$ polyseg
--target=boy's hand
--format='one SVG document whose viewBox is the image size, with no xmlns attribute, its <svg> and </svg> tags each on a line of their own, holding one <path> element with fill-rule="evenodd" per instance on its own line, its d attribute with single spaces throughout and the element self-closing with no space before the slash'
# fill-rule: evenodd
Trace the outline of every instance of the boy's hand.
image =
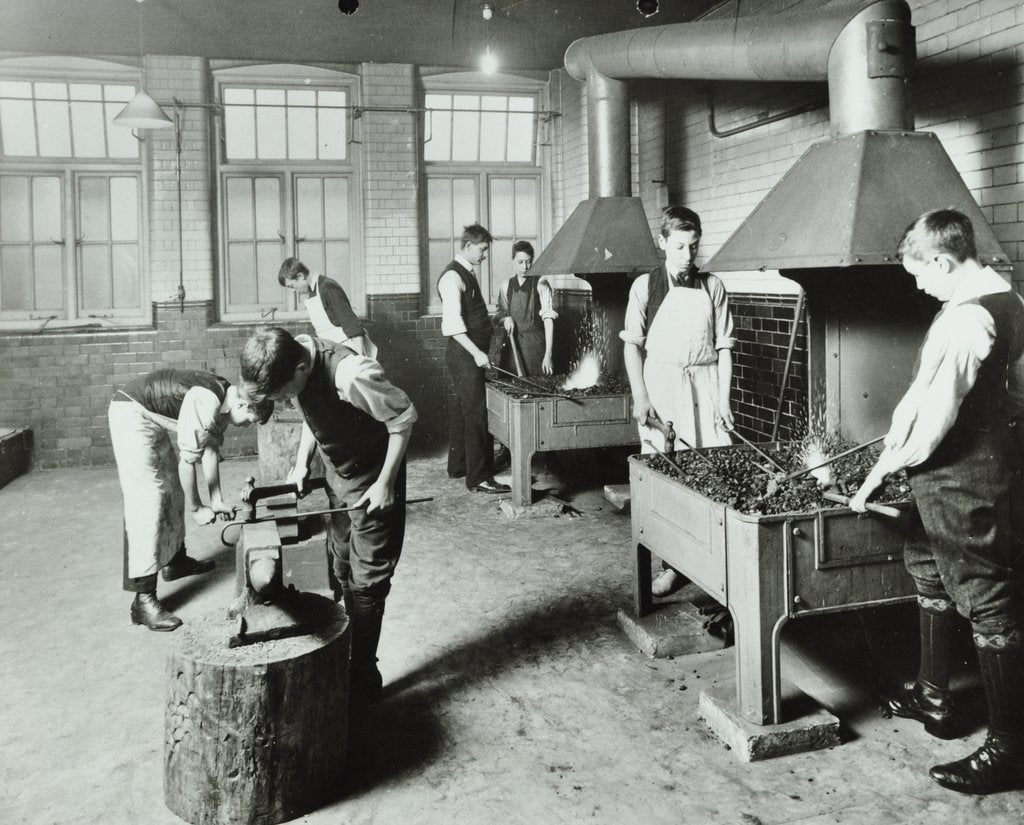
<svg viewBox="0 0 1024 825">
<path fill-rule="evenodd" d="M 379 479 L 367 489 L 354 506 L 358 507 L 365 504 L 367 514 L 376 512 L 385 513 L 393 508 L 395 501 L 393 486 Z"/>
<path fill-rule="evenodd" d="M 551 355 L 545 355 L 542 361 L 542 373 L 545 375 L 553 375 L 553 364 Z"/>
<path fill-rule="evenodd" d="M 286 483 L 293 484 L 296 488 L 300 498 L 304 496 L 308 491 L 307 478 L 308 478 L 309 468 L 305 466 L 295 466 L 286 478 Z"/>
<path fill-rule="evenodd" d="M 716 423 L 719 428 L 727 432 L 734 429 L 734 416 L 728 403 L 724 403 L 719 405 L 716 419 Z"/>
<path fill-rule="evenodd" d="M 195 523 L 200 526 L 211 524 L 216 519 L 216 514 L 211 507 L 201 506 L 192 512 L 192 517 Z"/>
<path fill-rule="evenodd" d="M 510 334 L 514 331 L 515 323 L 512 317 L 508 316 L 503 319 L 503 325 L 506 332 Z"/>
<path fill-rule="evenodd" d="M 641 425 L 646 425 L 649 416 L 655 413 L 654 409 L 650 403 L 649 398 L 645 397 L 634 397 L 633 410 L 633 418 Z"/>
<path fill-rule="evenodd" d="M 218 500 L 211 503 L 210 509 L 214 512 L 216 519 L 223 521 L 230 521 L 234 519 L 236 512 L 236 508 L 228 505 L 222 500 Z"/>
<path fill-rule="evenodd" d="M 855 511 L 861 513 L 866 512 L 866 504 L 868 499 L 882 483 L 884 480 L 884 475 L 877 473 L 873 470 L 868 475 L 856 493 L 849 501 L 849 507 Z"/>
<path fill-rule="evenodd" d="M 488 354 L 480 350 L 479 350 L 474 355 L 474 361 L 477 367 L 484 369 L 489 368 L 491 364 Z"/>
</svg>

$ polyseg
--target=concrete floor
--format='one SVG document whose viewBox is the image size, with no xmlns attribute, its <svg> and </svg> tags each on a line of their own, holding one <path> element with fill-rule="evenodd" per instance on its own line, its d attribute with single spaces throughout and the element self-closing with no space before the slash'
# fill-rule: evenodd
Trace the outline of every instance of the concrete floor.
<svg viewBox="0 0 1024 825">
<path fill-rule="evenodd" d="M 1024 822 L 1024 793 L 971 798 L 943 790 L 926 777 L 928 765 L 966 754 L 982 741 L 980 720 L 968 738 L 947 742 L 931 739 L 913 722 L 881 718 L 874 693 L 882 686 L 914 671 L 914 613 L 899 607 L 797 622 L 788 629 L 783 673 L 832 709 L 844 722 L 844 745 L 825 751 L 743 765 L 709 734 L 696 715 L 699 690 L 731 671 L 732 650 L 669 660 L 647 660 L 629 646 L 615 622 L 616 609 L 630 601 L 628 517 L 615 513 L 599 494 L 609 470 L 589 458 L 566 461 L 567 478 L 598 466 L 593 480 L 564 488 L 583 517 L 508 521 L 493 498 L 470 493 L 446 477 L 441 456 L 411 462 L 409 495 L 435 495 L 434 503 L 411 508 L 406 548 L 389 602 L 380 654 L 387 696 L 374 713 L 375 745 L 337 802 L 297 821 L 312 823 L 662 823 L 704 825 L 979 823 L 998 825 Z M 179 823 L 163 805 L 162 766 L 165 657 L 175 635 L 151 633 L 128 623 L 129 596 L 121 592 L 120 498 L 113 468 L 30 472 L 0 491 L 0 708 L 0 823 L 111 825 Z M 161 584 L 161 597 L 186 620 L 227 607 L 232 591 L 232 551 L 219 545 L 219 527 L 191 528 L 188 545 L 195 556 L 217 558 L 217 571 L 204 579 Z M 255 462 L 233 460 L 224 464 L 225 490 L 238 490 Z M 956 681 L 978 719 L 976 673 L 962 665 Z"/>
</svg>

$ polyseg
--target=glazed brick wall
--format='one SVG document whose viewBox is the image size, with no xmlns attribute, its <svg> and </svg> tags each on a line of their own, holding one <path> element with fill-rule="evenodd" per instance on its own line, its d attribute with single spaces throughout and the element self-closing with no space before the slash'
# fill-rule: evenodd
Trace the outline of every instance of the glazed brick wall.
<svg viewBox="0 0 1024 825">
<path fill-rule="evenodd" d="M 367 294 L 412 293 L 421 290 L 420 274 L 421 262 L 419 241 L 418 174 L 415 116 L 406 111 L 374 111 L 372 107 L 414 107 L 416 96 L 413 66 L 389 64 L 363 64 L 361 68 L 361 97 L 363 105 L 370 107 L 357 121 L 356 136 L 361 142 L 363 178 L 364 269 Z"/>
</svg>

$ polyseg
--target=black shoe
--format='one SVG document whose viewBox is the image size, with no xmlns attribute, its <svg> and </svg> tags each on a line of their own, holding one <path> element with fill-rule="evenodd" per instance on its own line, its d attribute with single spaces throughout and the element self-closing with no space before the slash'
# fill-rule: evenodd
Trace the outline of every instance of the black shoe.
<svg viewBox="0 0 1024 825">
<path fill-rule="evenodd" d="M 153 631 L 173 631 L 182 624 L 182 620 L 165 609 L 154 593 L 137 593 L 136 597 L 131 606 L 130 614 L 132 623 L 136 625 L 143 625 Z"/>
<path fill-rule="evenodd" d="M 962 793 L 988 794 L 1011 790 L 1024 789 L 1024 751 L 1012 746 L 1008 738 L 989 732 L 984 745 L 972 754 L 960 760 L 932 767 L 929 772 L 931 777 L 942 786 Z"/>
<path fill-rule="evenodd" d="M 940 689 L 920 680 L 916 680 L 905 684 L 899 693 L 887 699 L 885 706 L 894 716 L 913 719 L 923 723 L 926 732 L 935 737 L 946 740 L 956 738 L 954 731 L 954 718 L 951 698 L 948 691 Z"/>
<path fill-rule="evenodd" d="M 216 563 L 211 560 L 199 560 L 179 552 L 163 569 L 161 574 L 164 581 L 172 581 L 189 576 L 208 573 L 214 569 Z"/>
<path fill-rule="evenodd" d="M 470 488 L 471 491 L 492 494 L 503 494 L 511 492 L 511 488 L 507 485 L 498 483 L 492 479 L 488 479 Z"/>
</svg>

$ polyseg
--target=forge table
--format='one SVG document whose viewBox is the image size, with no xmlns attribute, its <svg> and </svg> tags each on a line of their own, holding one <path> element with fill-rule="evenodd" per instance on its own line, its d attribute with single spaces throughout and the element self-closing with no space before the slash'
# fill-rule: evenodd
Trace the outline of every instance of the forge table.
<svg viewBox="0 0 1024 825">
<path fill-rule="evenodd" d="M 525 507 L 532 505 L 531 466 L 533 455 L 538 452 L 639 444 L 638 428 L 632 418 L 632 399 L 630 393 L 585 396 L 571 399 L 509 393 L 489 383 L 486 387 L 489 433 L 510 450 L 512 499 L 514 506 Z"/>
<path fill-rule="evenodd" d="M 651 560 L 652 552 L 686 575 L 731 612 L 735 630 L 737 709 L 745 720 L 760 725 L 782 723 L 781 710 L 780 634 L 789 619 L 911 600 L 916 596 L 913 582 L 902 563 L 903 534 L 898 520 L 875 514 L 860 515 L 845 507 L 766 516 L 746 515 L 706 497 L 678 481 L 649 468 L 639 455 L 629 458 L 633 549 L 635 553 L 635 609 L 639 617 L 652 611 Z M 910 506 L 905 502 L 892 505 L 904 511 Z"/>
</svg>

